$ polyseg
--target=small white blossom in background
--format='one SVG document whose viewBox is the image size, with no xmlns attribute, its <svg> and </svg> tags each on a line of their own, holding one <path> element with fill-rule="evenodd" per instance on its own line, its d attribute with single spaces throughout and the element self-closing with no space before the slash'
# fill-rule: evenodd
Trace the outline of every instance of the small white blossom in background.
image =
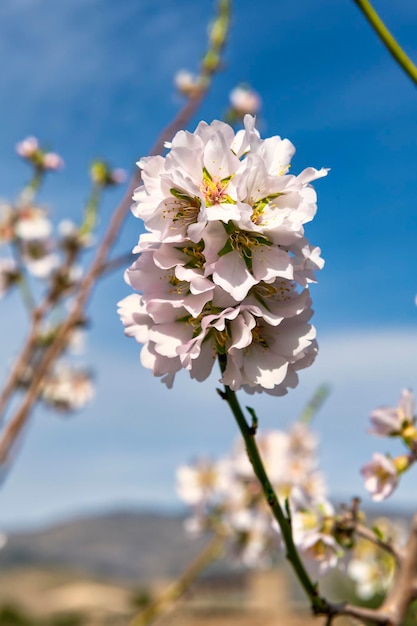
<svg viewBox="0 0 417 626">
<path fill-rule="evenodd" d="M 91 247 L 95 242 L 93 235 L 89 232 L 82 232 L 80 228 L 75 223 L 70 220 L 62 220 L 58 225 L 58 233 L 60 237 L 59 246 L 65 251 L 70 253 L 75 250 Z"/>
<path fill-rule="evenodd" d="M 22 240 L 21 251 L 22 259 L 27 270 L 35 277 L 39 279 L 46 279 L 50 277 L 53 272 L 57 269 L 60 263 L 60 259 L 55 247 L 55 241 L 51 238 L 35 240 Z"/>
<path fill-rule="evenodd" d="M 304 559 L 306 564 L 313 576 L 323 576 L 328 570 L 336 567 L 344 553 L 336 541 L 333 533 L 335 512 L 331 503 L 324 498 L 309 499 L 300 489 L 295 489 L 290 495 L 291 522 L 294 542 Z M 280 532 L 277 525 L 276 530 Z"/>
<path fill-rule="evenodd" d="M 412 391 L 408 389 L 404 389 L 401 395 L 398 407 L 380 407 L 374 410 L 370 416 L 372 427 L 370 433 L 383 436 L 396 436 L 400 435 L 403 429 L 414 425 L 415 421 L 415 403 Z"/>
<path fill-rule="evenodd" d="M 319 249 L 310 245 L 304 235 L 304 224 L 312 219 L 316 211 L 316 194 L 310 182 L 327 174 L 327 169 L 306 168 L 299 176 L 287 174 L 290 160 L 295 150 L 290 142 L 277 136 L 262 140 L 254 126 L 254 118 L 246 115 L 244 129 L 235 133 L 229 125 L 215 120 L 211 125 L 201 122 L 194 133 L 180 131 L 174 136 L 168 155 L 143 158 L 140 162 L 143 184 L 134 193 L 133 214 L 144 221 L 148 233 L 142 234 L 134 251 L 141 254 L 125 275 L 127 282 L 143 295 L 132 294 L 119 303 L 119 313 L 127 334 L 143 344 L 140 361 L 171 387 L 176 373 L 183 368 L 188 370 L 192 378 L 202 381 L 209 375 L 218 355 L 222 355 L 224 366 L 222 382 L 234 390 L 242 388 L 251 393 L 261 391 L 280 396 L 299 382 L 297 372 L 313 363 L 317 352 L 314 327 L 310 323 L 312 312 L 308 284 L 314 280 L 314 270 L 323 267 Z"/>
<path fill-rule="evenodd" d="M 358 538 L 356 542 L 346 569 L 348 576 L 354 581 L 356 593 L 361 599 L 368 600 L 379 594 L 385 594 L 391 586 L 395 571 L 395 560 L 387 551 L 383 550 L 373 543 L 364 539 Z M 373 521 L 373 527 L 378 529 L 379 536 L 393 545 L 399 547 L 405 544 L 406 533 L 402 525 L 385 518 L 378 518 Z"/>
<path fill-rule="evenodd" d="M 53 152 L 45 152 L 40 146 L 38 140 L 34 137 L 28 137 L 16 145 L 16 150 L 17 154 L 27 161 L 31 162 L 34 166 L 40 170 L 60 170 L 64 165 L 64 161 L 59 155 Z"/>
<path fill-rule="evenodd" d="M 217 461 L 200 460 L 190 466 L 181 466 L 177 472 L 177 491 L 182 500 L 191 508 L 192 516 L 186 521 L 186 528 L 194 534 L 206 530 L 220 530 L 227 537 L 230 554 L 242 564 L 252 567 L 268 563 L 273 560 L 281 544 L 280 534 L 272 522 L 270 511 L 241 441 L 238 441 L 229 455 Z M 325 487 L 322 475 L 316 483 L 318 489 L 311 489 L 315 477 L 318 473 L 317 440 L 306 424 L 297 424 L 286 432 L 277 430 L 259 434 L 257 438 L 262 459 L 275 491 L 282 501 L 297 492 L 303 500 L 303 506 L 310 508 L 316 522 L 307 529 L 300 523 L 298 536 L 299 544 L 308 555 L 313 549 L 311 540 L 312 534 L 320 529 L 322 542 L 331 541 L 335 543 L 332 537 L 323 532 L 323 514 L 318 523 L 316 511 L 320 508 L 323 512 Z M 316 550 L 318 557 L 323 562 L 321 550 Z"/>
<path fill-rule="evenodd" d="M 194 95 L 197 91 L 199 87 L 199 78 L 194 74 L 188 70 L 182 69 L 176 73 L 174 80 L 175 85 L 178 91 L 183 95 L 188 97 Z"/>
<path fill-rule="evenodd" d="M 241 85 L 231 90 L 229 98 L 232 109 L 238 116 L 243 117 L 247 114 L 256 115 L 261 110 L 262 102 L 260 95 L 256 91 L 245 85 Z"/>
<path fill-rule="evenodd" d="M 0 298 L 4 297 L 11 287 L 19 280 L 20 274 L 17 264 L 15 260 L 11 258 L 0 258 Z"/>
<path fill-rule="evenodd" d="M 16 147 L 16 151 L 18 155 L 25 159 L 29 159 L 35 155 L 39 149 L 39 144 L 37 138 L 33 137 L 34 136 L 30 136 L 25 139 L 17 143 Z"/>
<path fill-rule="evenodd" d="M 13 219 L 15 225 L 14 236 L 26 241 L 46 239 L 51 236 L 53 227 L 51 222 L 47 216 L 46 210 L 32 205 L 27 205 L 16 209 Z"/>
<path fill-rule="evenodd" d="M 46 378 L 42 391 L 42 396 L 43 400 L 58 410 L 67 411 L 73 411 L 82 409 L 91 401 L 94 395 L 94 387 L 91 374 L 87 371 L 75 368 L 67 364 L 59 363 L 56 367 L 53 373 Z"/>
<path fill-rule="evenodd" d="M 96 160 L 91 164 L 90 171 L 90 176 L 94 184 L 103 187 L 110 187 L 124 183 L 126 181 L 127 175 L 126 171 L 120 168 L 112 169 L 107 162 L 100 160 Z"/>
<path fill-rule="evenodd" d="M 361 468 L 361 473 L 364 478 L 365 487 L 370 493 L 374 501 L 381 501 L 389 497 L 393 492 L 397 486 L 398 482 L 398 472 L 394 462 L 391 458 L 380 453 L 374 453 L 372 460 Z"/>
<path fill-rule="evenodd" d="M 417 461 L 417 436 L 414 395 L 410 389 L 403 389 L 398 407 L 379 407 L 370 414 L 371 425 L 370 434 L 388 437 L 399 437 L 407 448 L 407 453 L 394 458 L 380 453 L 375 453 L 372 460 L 360 469 L 365 481 L 365 487 L 371 494 L 373 501 L 380 501 L 389 497 L 397 487 L 400 475 L 411 467 Z"/>
</svg>

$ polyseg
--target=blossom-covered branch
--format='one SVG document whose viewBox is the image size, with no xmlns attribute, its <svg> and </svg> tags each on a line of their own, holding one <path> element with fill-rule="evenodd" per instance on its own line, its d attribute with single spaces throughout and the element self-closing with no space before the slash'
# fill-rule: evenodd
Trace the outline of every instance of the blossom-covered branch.
<svg viewBox="0 0 417 626">
<path fill-rule="evenodd" d="M 77 291 L 69 313 L 56 330 L 53 340 L 44 352 L 32 374 L 22 401 L 5 426 L 0 439 L 0 462 L 4 463 L 17 437 L 26 423 L 32 408 L 39 396 L 45 377 L 64 350 L 69 336 L 83 319 L 85 306 L 96 283 L 107 263 L 109 255 L 130 207 L 132 195 L 141 180 L 140 170 L 136 170 L 125 194 L 113 214 L 108 227 L 89 269 L 77 285 Z M 161 134 L 150 154 L 156 154 L 163 151 L 165 139 L 169 138 L 193 116 L 209 87 L 211 78 L 220 68 L 222 51 L 226 41 L 229 26 L 230 0 L 219 0 L 218 14 L 210 31 L 209 48 L 203 59 L 201 70 L 202 80 L 194 96 L 189 99 L 176 117 Z M 43 304 L 34 311 L 32 328 L 6 384 L 0 404 L 4 408 L 11 394 L 17 387 L 23 366 L 35 348 L 37 340 L 37 333 L 41 319 L 48 310 L 50 299 L 46 298 Z M 91 206 L 84 223 L 90 226 L 92 217 Z M 38 189 L 38 179 L 31 187 Z"/>
</svg>

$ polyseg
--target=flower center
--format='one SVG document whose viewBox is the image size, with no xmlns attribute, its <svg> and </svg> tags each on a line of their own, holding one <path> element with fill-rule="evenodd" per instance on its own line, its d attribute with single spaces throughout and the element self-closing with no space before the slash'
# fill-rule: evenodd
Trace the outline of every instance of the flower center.
<svg viewBox="0 0 417 626">
<path fill-rule="evenodd" d="M 212 177 L 205 167 L 203 173 L 203 181 L 200 187 L 200 190 L 205 200 L 206 206 L 208 207 L 224 203 L 235 204 L 235 202 L 226 192 L 229 183 L 233 175 L 223 179 L 216 177 Z"/>
</svg>

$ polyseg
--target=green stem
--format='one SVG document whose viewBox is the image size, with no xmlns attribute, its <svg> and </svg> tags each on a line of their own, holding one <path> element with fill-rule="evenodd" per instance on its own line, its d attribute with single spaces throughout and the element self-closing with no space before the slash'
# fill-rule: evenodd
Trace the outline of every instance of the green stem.
<svg viewBox="0 0 417 626">
<path fill-rule="evenodd" d="M 99 202 L 101 198 L 102 186 L 100 185 L 93 185 L 90 197 L 86 206 L 84 214 L 84 219 L 82 224 L 80 228 L 80 233 L 82 235 L 91 233 L 95 226 L 97 221 L 97 213 Z"/>
<path fill-rule="evenodd" d="M 281 530 L 283 540 L 286 546 L 287 558 L 291 564 L 300 583 L 310 600 L 313 612 L 317 614 L 329 614 L 330 608 L 326 600 L 320 596 L 317 583 L 312 582 L 301 560 L 293 540 L 290 518 L 285 515 L 263 465 L 255 439 L 255 429 L 249 426 L 239 404 L 236 393 L 226 386 L 221 394 L 222 398 L 227 401 L 235 418 L 245 442 L 247 453 L 255 474 L 260 482 L 264 495 Z M 222 359 L 219 357 L 221 368 L 223 369 Z"/>
<path fill-rule="evenodd" d="M 312 421 L 312 419 L 319 410 L 329 395 L 331 390 L 329 385 L 323 384 L 318 387 L 309 401 L 302 411 L 299 417 L 299 421 L 303 423 L 308 424 Z"/>
<path fill-rule="evenodd" d="M 179 579 L 174 582 L 157 598 L 153 601 L 142 611 L 134 617 L 129 626 L 146 626 L 168 611 L 172 607 L 173 603 L 181 597 L 189 588 L 199 574 L 221 554 L 224 544 L 224 538 L 221 533 L 216 533 L 211 541 L 181 575 Z"/>
<path fill-rule="evenodd" d="M 398 43 L 387 28 L 377 13 L 368 0 L 354 0 L 361 10 L 376 33 L 393 57 L 415 84 L 417 84 L 417 68 Z"/>
</svg>

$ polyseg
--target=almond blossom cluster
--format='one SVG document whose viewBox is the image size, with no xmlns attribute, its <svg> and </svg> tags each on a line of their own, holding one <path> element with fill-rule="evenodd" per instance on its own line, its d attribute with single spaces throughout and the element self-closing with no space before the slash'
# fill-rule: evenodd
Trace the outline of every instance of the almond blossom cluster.
<svg viewBox="0 0 417 626">
<path fill-rule="evenodd" d="M 272 560 L 276 556 L 281 543 L 280 532 L 272 522 L 269 508 L 245 451 L 243 443 L 239 441 L 229 455 L 217 461 L 201 459 L 194 464 L 181 466 L 177 471 L 177 488 L 179 496 L 192 509 L 192 515 L 186 522 L 186 529 L 194 534 L 213 529 L 226 535 L 232 555 L 240 562 L 248 566 L 256 566 Z M 281 500 L 289 499 L 292 512 L 294 539 L 301 552 L 309 561 L 318 563 L 323 570 L 337 563 L 338 547 L 331 533 L 334 510 L 325 498 L 326 488 L 324 477 L 318 469 L 317 439 L 305 424 L 297 423 L 286 432 L 275 430 L 261 434 L 257 438 L 260 452 L 267 472 L 276 493 Z M 328 550 L 322 550 L 324 544 Z"/>
<path fill-rule="evenodd" d="M 119 301 L 119 313 L 127 334 L 143 344 L 141 362 L 170 387 L 178 370 L 185 368 L 193 378 L 202 381 L 209 375 L 219 354 L 224 364 L 222 382 L 233 390 L 244 389 L 250 393 L 264 391 L 273 395 L 281 395 L 298 383 L 297 371 L 313 363 L 317 351 L 316 332 L 310 321 L 312 313 L 308 284 L 315 280 L 314 271 L 323 266 L 319 248 L 312 246 L 304 236 L 304 224 L 312 220 L 316 211 L 316 193 L 309 183 L 327 174 L 327 169 L 307 168 L 298 175 L 289 174 L 290 161 L 295 150 L 290 141 L 276 136 L 263 140 L 256 129 L 254 118 L 246 114 L 243 129 L 236 133 L 224 122 L 200 123 L 194 133 L 180 131 L 174 137 L 167 155 L 142 158 L 139 162 L 143 183 L 134 193 L 133 215 L 143 220 L 147 232 L 141 235 L 134 252 L 141 255 L 125 273 L 126 282 L 139 292 Z"/>
<path fill-rule="evenodd" d="M 48 172 L 61 169 L 63 165 L 63 159 L 55 153 L 44 150 L 35 137 L 28 137 L 16 145 L 16 152 L 30 165 L 32 174 L 29 181 L 14 201 L 0 203 L 0 246 L 7 251 L 5 256 L 0 256 L 0 300 L 13 289 L 19 287 L 29 314 L 33 320 L 33 340 L 23 365 L 16 369 L 15 388 L 21 390 L 29 387 L 46 350 L 52 345 L 60 329 L 60 322 L 83 274 L 82 253 L 93 245 L 93 233 L 97 220 L 98 203 L 102 189 L 122 183 L 125 177 L 123 170 L 112 170 L 105 162 L 96 160 L 92 163 L 90 171 L 92 190 L 80 226 L 68 220 L 62 220 L 55 231 L 53 223 L 46 208 L 38 205 L 36 195 Z M 92 399 L 94 391 L 91 371 L 72 362 L 75 349 L 79 352 L 81 329 L 85 327 L 87 321 L 81 318 L 68 334 L 65 353 L 43 378 L 39 398 L 50 407 L 65 412 L 81 409 Z"/>
<path fill-rule="evenodd" d="M 413 393 L 408 389 L 403 389 L 398 407 L 379 407 L 371 413 L 370 418 L 372 426 L 370 433 L 379 436 L 400 438 L 407 449 L 407 453 L 394 457 L 377 452 L 373 456 L 372 460 L 360 469 L 365 482 L 365 487 L 370 493 L 374 501 L 381 501 L 389 497 L 397 487 L 400 476 L 412 466 L 417 460 L 417 435 L 415 411 L 415 403 Z"/>
</svg>

